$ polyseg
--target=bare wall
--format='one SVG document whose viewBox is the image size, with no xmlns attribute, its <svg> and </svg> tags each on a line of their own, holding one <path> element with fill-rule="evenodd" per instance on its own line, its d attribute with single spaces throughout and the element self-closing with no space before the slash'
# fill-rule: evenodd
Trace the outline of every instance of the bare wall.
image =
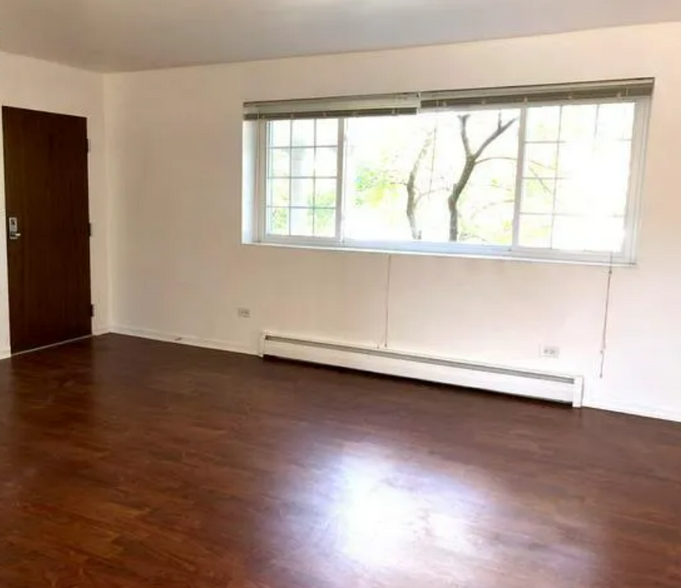
<svg viewBox="0 0 681 588">
<path fill-rule="evenodd" d="M 681 118 L 678 107 L 681 90 L 681 24 L 675 23 L 449 46 L 112 75 L 106 78 L 107 147 L 112 199 L 112 315 L 115 330 L 163 338 L 180 338 L 196 344 L 254 352 L 261 329 L 436 353 L 442 355 L 581 374 L 586 377 L 586 400 L 589 405 L 681 420 L 681 392 L 678 387 L 677 357 L 681 347 L 681 319 L 675 305 L 681 297 L 681 272 L 674 253 L 681 216 L 681 200 L 677 195 L 677 155 L 681 150 Z M 425 256 L 389 255 L 378 253 L 330 252 L 241 245 L 241 110 L 243 101 L 640 77 L 657 77 L 649 140 L 638 267 L 614 270 L 606 349 L 602 350 L 607 268 L 579 265 Z M 541 343 L 560 346 L 560 360 L 539 359 Z M 252 320 L 238 320 L 236 307 L 251 308 Z M 605 360 L 601 378 L 601 351 Z"/>
<path fill-rule="evenodd" d="M 96 310 L 93 326 L 95 333 L 109 330 L 109 246 L 107 184 L 105 157 L 105 149 L 103 76 L 43 61 L 0 52 L 0 105 L 32 109 L 87 117 L 89 135 L 93 148 L 89 161 L 90 201 L 90 216 L 93 226 L 93 237 L 91 241 L 92 297 Z M 8 283 L 7 269 L 4 184 L 4 166 L 2 156 L 2 141 L 0 141 L 0 216 L 3 220 L 0 225 L 0 356 L 8 356 L 10 347 L 9 328 Z"/>
</svg>

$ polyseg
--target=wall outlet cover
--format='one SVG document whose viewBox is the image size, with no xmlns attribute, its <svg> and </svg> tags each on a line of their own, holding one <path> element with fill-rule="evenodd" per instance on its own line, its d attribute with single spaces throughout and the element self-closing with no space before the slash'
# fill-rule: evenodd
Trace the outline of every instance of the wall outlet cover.
<svg viewBox="0 0 681 588">
<path fill-rule="evenodd" d="M 560 348 L 556 346 L 550 345 L 542 345 L 540 349 L 540 353 L 541 357 L 545 358 L 554 359 L 558 359 L 560 356 Z"/>
</svg>

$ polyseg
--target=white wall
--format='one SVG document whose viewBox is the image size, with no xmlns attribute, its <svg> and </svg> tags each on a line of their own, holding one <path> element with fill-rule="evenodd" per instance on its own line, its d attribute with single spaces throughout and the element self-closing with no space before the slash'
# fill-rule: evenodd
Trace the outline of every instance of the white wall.
<svg viewBox="0 0 681 588">
<path fill-rule="evenodd" d="M 678 385 L 678 358 L 681 351 L 681 266 L 676 258 L 681 212 L 677 159 L 681 149 L 681 67 L 681 23 L 449 46 L 115 75 L 106 79 L 107 138 L 112 199 L 112 244 L 113 322 L 118 330 L 254 352 L 261 329 L 381 345 L 387 328 L 390 347 L 585 375 L 588 405 L 681 419 L 681 389 Z M 599 377 L 607 272 L 603 267 L 421 256 L 393 255 L 391 283 L 387 292 L 387 254 L 297 250 L 240 244 L 241 168 L 241 114 L 243 101 L 340 95 L 598 80 L 654 76 L 658 79 L 651 122 L 638 267 L 614 270 L 604 377 Z M 558 345 L 562 352 L 560 360 L 538 359 L 540 344 Z M 251 308 L 251 321 L 237 319 L 236 307 Z"/>
<path fill-rule="evenodd" d="M 90 215 L 93 226 L 93 238 L 91 242 L 92 294 L 96 310 L 93 328 L 96 333 L 108 330 L 109 322 L 109 246 L 107 186 L 105 155 L 103 76 L 37 60 L 0 52 L 0 105 L 18 107 L 88 117 L 88 133 L 94 147 L 89 160 L 90 196 Z M 6 229 L 4 220 L 0 224 L 0 279 L 0 356 L 8 356 L 10 347 L 7 260 L 5 244 Z M 2 157 L 2 145 L 0 140 L 0 218 L 5 219 L 4 177 Z"/>
</svg>

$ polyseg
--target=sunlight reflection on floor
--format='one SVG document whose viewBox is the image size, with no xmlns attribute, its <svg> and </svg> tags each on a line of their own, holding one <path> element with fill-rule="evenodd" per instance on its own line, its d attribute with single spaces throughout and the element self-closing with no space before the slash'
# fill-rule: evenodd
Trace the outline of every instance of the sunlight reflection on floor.
<svg viewBox="0 0 681 588">
<path fill-rule="evenodd" d="M 579 545 L 579 533 L 582 528 L 598 533 L 598 525 L 586 520 L 577 508 L 567 507 L 558 528 L 551 522 L 556 513 L 557 505 L 536 503 L 531 513 L 519 494 L 517 508 L 508 507 L 508 494 L 513 492 L 498 475 L 475 466 L 446 461 L 434 456 L 413 456 L 397 455 L 374 445 L 361 445 L 344 452 L 337 465 L 336 487 L 340 494 L 332 520 L 335 549 L 356 566 L 393 575 L 403 581 L 410 577 L 422 583 L 454 575 L 461 582 L 474 582 L 510 564 L 513 544 L 526 544 L 551 567 L 557 567 L 574 574 L 566 577 L 566 587 L 578 577 L 580 584 L 587 581 L 594 569 L 582 564 L 592 559 L 594 567 L 598 565 L 598 556 L 590 557 L 588 547 Z M 544 522 L 542 537 L 533 537 L 525 533 L 526 523 L 522 516 L 531 516 Z M 529 559 L 525 565 L 529 577 L 536 572 L 536 563 Z M 498 525 L 498 533 L 489 534 L 490 521 Z M 578 561 L 582 566 L 576 573 L 572 569 Z M 496 500 L 503 494 L 507 501 Z"/>
</svg>

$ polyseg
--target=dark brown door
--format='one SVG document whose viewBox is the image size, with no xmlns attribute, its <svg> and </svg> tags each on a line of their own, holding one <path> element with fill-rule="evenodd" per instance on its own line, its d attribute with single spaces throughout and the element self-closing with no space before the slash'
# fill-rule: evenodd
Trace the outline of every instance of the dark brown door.
<svg viewBox="0 0 681 588">
<path fill-rule="evenodd" d="M 91 334 L 90 261 L 89 244 L 87 122 L 85 118 L 3 107 L 6 215 L 11 345 L 14 353 L 62 342 Z"/>
</svg>

